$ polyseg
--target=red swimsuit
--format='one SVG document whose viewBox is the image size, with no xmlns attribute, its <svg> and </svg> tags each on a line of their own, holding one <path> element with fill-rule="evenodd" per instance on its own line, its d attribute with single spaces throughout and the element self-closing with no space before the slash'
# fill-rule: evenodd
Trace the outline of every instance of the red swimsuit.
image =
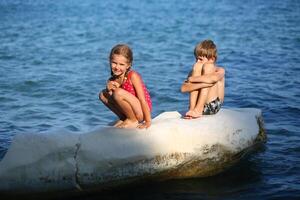
<svg viewBox="0 0 300 200">
<path fill-rule="evenodd" d="M 136 72 L 132 70 L 128 73 L 127 78 L 123 83 L 121 87 L 123 87 L 121 88 L 127 91 L 133 95 L 137 97 L 136 92 L 133 85 L 132 84 L 130 80 L 133 73 L 137 74 L 140 78 L 142 77 Z M 152 109 L 152 103 L 149 92 L 148 91 L 145 85 L 142 80 L 142 79 L 141 78 L 142 84 L 143 89 L 145 96 L 146 102 L 147 102 L 151 112 Z"/>
</svg>

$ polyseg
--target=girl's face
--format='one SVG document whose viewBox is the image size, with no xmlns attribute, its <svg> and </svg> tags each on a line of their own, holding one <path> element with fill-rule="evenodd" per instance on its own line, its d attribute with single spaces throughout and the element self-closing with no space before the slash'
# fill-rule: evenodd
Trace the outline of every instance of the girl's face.
<svg viewBox="0 0 300 200">
<path fill-rule="evenodd" d="M 115 54 L 112 55 L 111 64 L 111 68 L 114 75 L 117 76 L 123 75 L 131 65 L 128 61 L 129 60 L 125 57 L 121 55 Z"/>
</svg>

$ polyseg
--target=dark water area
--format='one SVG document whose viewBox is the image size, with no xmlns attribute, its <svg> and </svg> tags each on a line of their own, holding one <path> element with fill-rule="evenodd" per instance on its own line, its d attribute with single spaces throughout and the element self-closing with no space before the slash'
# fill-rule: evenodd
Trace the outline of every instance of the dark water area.
<svg viewBox="0 0 300 200">
<path fill-rule="evenodd" d="M 77 133 L 84 133 L 106 125 L 115 119 L 114 115 L 98 101 L 98 92 L 104 87 L 109 74 L 108 55 L 111 48 L 118 43 L 127 43 L 132 47 L 134 54 L 133 68 L 141 74 L 150 91 L 153 102 L 153 117 L 164 111 L 183 110 L 187 109 L 188 95 L 180 93 L 180 86 L 194 62 L 193 51 L 195 44 L 207 38 L 214 40 L 218 48 L 218 65 L 226 68 L 226 90 L 224 108 L 239 108 L 250 107 L 262 109 L 268 140 L 265 146 L 244 159 L 231 169 L 217 176 L 184 180 L 175 180 L 159 183 L 150 183 L 103 193 L 81 196 L 80 199 L 95 199 L 99 198 L 116 199 L 130 198 L 135 199 L 295 199 L 300 197 L 300 97 L 300 2 L 295 0 L 277 1 L 273 0 L 265 1 L 252 0 L 248 1 L 200 1 L 167 1 L 163 0 L 143 1 L 98 1 L 94 0 L 86 1 L 50 1 L 10 1 L 0 0 L 0 159 L 4 156 L 11 143 L 13 136 L 18 134 L 29 133 L 55 132 L 61 129 Z"/>
</svg>

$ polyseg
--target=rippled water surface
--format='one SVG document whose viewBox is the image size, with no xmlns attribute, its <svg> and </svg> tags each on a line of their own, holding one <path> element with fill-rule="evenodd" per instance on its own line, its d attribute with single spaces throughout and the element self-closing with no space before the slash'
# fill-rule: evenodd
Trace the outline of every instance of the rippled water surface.
<svg viewBox="0 0 300 200">
<path fill-rule="evenodd" d="M 276 1 L 260 1 L 256 0 L 244 1 L 215 0 L 209 1 L 167 1 L 163 0 L 143 1 L 102 0 L 76 1 L 67 0 L 63 1 L 12 1 L 0 0 L 0 152 L 2 158 L 8 148 L 14 135 L 31 132 L 54 132 L 62 129 L 78 133 L 84 133 L 107 124 L 115 119 L 112 113 L 98 101 L 98 93 L 104 86 L 109 75 L 108 56 L 111 47 L 118 43 L 127 43 L 132 47 L 134 54 L 134 69 L 141 73 L 153 99 L 153 117 L 164 111 L 187 109 L 188 95 L 180 93 L 179 89 L 182 82 L 194 62 L 193 49 L 198 42 L 207 38 L 214 40 L 218 47 L 218 64 L 226 68 L 226 93 L 224 107 L 252 107 L 262 109 L 268 140 L 265 146 L 225 173 L 209 178 L 170 181 L 158 184 L 149 184 L 106 194 L 82 197 L 84 199 L 95 199 L 102 195 L 108 198 L 124 198 L 139 199 L 143 198 L 156 199 L 281 199 L 291 199 L 300 197 L 300 106 L 300 80 L 300 2 L 296 0 Z"/>
</svg>

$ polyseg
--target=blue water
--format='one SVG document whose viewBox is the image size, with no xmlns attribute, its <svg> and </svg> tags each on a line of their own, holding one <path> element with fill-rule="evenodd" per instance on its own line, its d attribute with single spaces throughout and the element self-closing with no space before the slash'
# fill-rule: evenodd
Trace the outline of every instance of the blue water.
<svg viewBox="0 0 300 200">
<path fill-rule="evenodd" d="M 84 133 L 105 125 L 114 120 L 115 116 L 98 101 L 98 93 L 104 86 L 109 74 L 108 55 L 111 47 L 118 43 L 127 43 L 132 47 L 134 54 L 134 67 L 143 77 L 153 99 L 153 117 L 164 111 L 187 109 L 188 95 L 180 93 L 179 88 L 194 62 L 193 49 L 198 42 L 207 38 L 214 40 L 218 47 L 218 64 L 226 68 L 226 91 L 224 107 L 252 107 L 262 109 L 268 140 L 265 146 L 225 173 L 213 177 L 170 181 L 129 188 L 115 192 L 84 197 L 81 199 L 95 199 L 103 195 L 108 198 L 157 199 L 291 199 L 300 197 L 300 81 L 300 1 L 294 0 L 277 1 L 273 0 L 265 1 L 254 0 L 244 1 L 215 0 L 209 1 L 165 0 L 139 1 L 105 0 L 73 1 L 69 0 L 57 1 L 0 0 L 0 153 L 2 158 L 8 148 L 14 135 L 30 132 L 34 133 L 53 132 L 63 129 L 76 133 Z"/>
</svg>

